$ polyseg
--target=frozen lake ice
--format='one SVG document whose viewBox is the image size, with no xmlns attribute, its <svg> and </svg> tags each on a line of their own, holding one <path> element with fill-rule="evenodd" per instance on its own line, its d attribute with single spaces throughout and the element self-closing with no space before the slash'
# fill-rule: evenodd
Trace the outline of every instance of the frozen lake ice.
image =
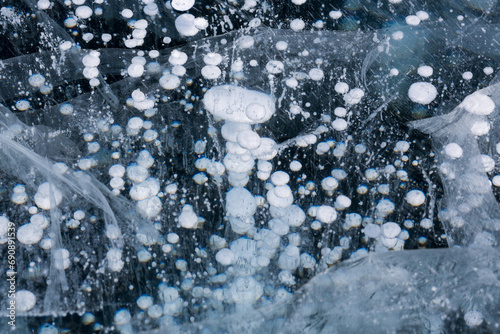
<svg viewBox="0 0 500 334">
<path fill-rule="evenodd" d="M 500 56 L 498 17 L 500 6 L 496 0 L 426 1 L 421 0 L 341 1 L 292 0 L 288 1 L 22 0 L 0 4 L 0 245 L 2 256 L 1 332 L 9 333 L 343 333 L 496 333 L 500 324 L 499 238 L 500 136 L 496 134 L 500 97 L 498 71 Z"/>
</svg>

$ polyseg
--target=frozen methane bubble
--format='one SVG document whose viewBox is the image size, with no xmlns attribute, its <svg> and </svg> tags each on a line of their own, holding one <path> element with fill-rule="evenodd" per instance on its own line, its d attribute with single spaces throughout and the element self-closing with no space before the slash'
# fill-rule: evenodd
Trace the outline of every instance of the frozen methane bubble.
<svg viewBox="0 0 500 334">
<path fill-rule="evenodd" d="M 361 99 L 364 97 L 365 93 L 362 89 L 358 88 L 355 88 L 345 94 L 344 96 L 344 100 L 347 105 L 354 105 L 360 103 Z"/>
<path fill-rule="evenodd" d="M 334 87 L 335 91 L 340 94 L 346 94 L 349 90 L 349 85 L 347 83 L 343 82 L 337 82 Z"/>
<path fill-rule="evenodd" d="M 122 255 L 123 251 L 121 249 L 117 248 L 112 248 L 110 249 L 109 249 L 106 255 L 106 259 L 108 263 L 108 268 L 112 271 L 116 272 L 120 272 L 123 268 L 125 264 L 125 263 L 122 259 Z"/>
<path fill-rule="evenodd" d="M 362 221 L 362 216 L 357 213 L 350 213 L 346 215 L 345 221 L 346 223 L 349 228 L 358 227 L 361 225 Z"/>
<path fill-rule="evenodd" d="M 280 269 L 293 271 L 293 270 L 297 269 L 300 263 L 300 251 L 298 247 L 293 245 L 288 245 L 285 249 L 280 255 L 278 261 L 278 265 Z"/>
<path fill-rule="evenodd" d="M 132 63 L 127 69 L 127 71 L 128 75 L 132 77 L 137 78 L 142 76 L 145 70 L 143 65 L 139 63 Z"/>
<path fill-rule="evenodd" d="M 273 74 L 278 74 L 283 72 L 284 70 L 284 65 L 281 61 L 271 60 L 273 61 L 269 61 L 266 65 L 266 69 L 268 73 Z"/>
<path fill-rule="evenodd" d="M 273 188 L 267 192 L 267 199 L 270 204 L 276 207 L 281 208 L 285 208 L 289 206 L 293 203 L 293 193 L 288 185 L 282 185 Z"/>
<path fill-rule="evenodd" d="M 429 229 L 433 227 L 433 225 L 434 225 L 432 220 L 427 218 L 423 219 L 422 219 L 420 223 L 420 226 L 425 229 Z"/>
<path fill-rule="evenodd" d="M 151 296 L 147 295 L 143 295 L 139 297 L 136 302 L 139 308 L 143 310 L 147 310 L 149 307 L 153 305 L 153 299 Z"/>
<path fill-rule="evenodd" d="M 478 311 L 469 311 L 464 314 L 464 319 L 467 325 L 468 326 L 472 327 L 476 327 L 480 325 L 483 322 L 484 318 L 482 313 Z"/>
<path fill-rule="evenodd" d="M 221 133 L 224 139 L 225 139 L 231 142 L 237 142 L 238 140 L 238 135 L 243 132 L 252 131 L 251 127 L 250 125 L 246 123 L 232 122 L 225 122 L 221 129 Z"/>
<path fill-rule="evenodd" d="M 328 224 L 330 224 L 337 219 L 337 213 L 335 209 L 333 207 L 325 205 L 321 205 L 317 210 L 316 214 L 316 218 L 323 223 Z"/>
<path fill-rule="evenodd" d="M 228 216 L 243 218 L 252 216 L 255 214 L 257 206 L 256 201 L 254 197 L 246 188 L 238 187 L 233 187 L 226 195 L 226 212 Z"/>
<path fill-rule="evenodd" d="M 413 206 L 419 206 L 425 203 L 425 194 L 420 190 L 412 190 L 407 193 L 406 198 L 407 203 L 408 203 Z"/>
<path fill-rule="evenodd" d="M 53 185 L 52 186 L 49 182 L 45 182 L 40 184 L 36 193 L 34 197 L 35 202 L 38 207 L 44 210 L 49 210 L 54 208 L 58 206 L 61 202 L 63 198 L 63 194 Z"/>
<path fill-rule="evenodd" d="M 216 253 L 216 259 L 220 264 L 225 266 L 230 265 L 235 261 L 235 256 L 233 252 L 229 249 L 227 248 L 223 248 Z"/>
<path fill-rule="evenodd" d="M 406 17 L 405 20 L 408 25 L 415 26 L 419 25 L 421 21 L 419 17 L 415 15 L 410 15 Z"/>
<path fill-rule="evenodd" d="M 482 93 L 476 92 L 466 97 L 463 101 L 459 106 L 463 108 L 470 113 L 476 115 L 488 115 L 492 113 L 495 108 L 495 104 L 493 100 L 488 96 Z"/>
<path fill-rule="evenodd" d="M 425 65 L 421 66 L 420 66 L 417 71 L 420 76 L 424 77 L 428 77 L 432 76 L 433 72 L 433 68 L 429 66 Z"/>
<path fill-rule="evenodd" d="M 20 290 L 15 293 L 15 300 L 16 310 L 20 312 L 27 312 L 34 308 L 36 304 L 36 297 L 34 293 L 30 291 L 26 290 Z"/>
<path fill-rule="evenodd" d="M 474 122 L 471 127 L 471 133 L 475 135 L 476 136 L 482 136 L 488 134 L 491 128 L 491 126 L 489 122 L 487 121 L 483 121 L 479 120 L 475 122 Z"/>
<path fill-rule="evenodd" d="M 301 19 L 295 19 L 290 22 L 290 29 L 297 32 L 303 30 L 305 27 L 305 22 Z"/>
<path fill-rule="evenodd" d="M 323 79 L 324 77 L 324 72 L 320 69 L 311 69 L 308 74 L 311 79 L 315 81 L 319 81 Z"/>
<path fill-rule="evenodd" d="M 384 199 L 380 200 L 376 207 L 377 212 L 384 217 L 392 213 L 394 213 L 393 212 L 395 208 L 395 204 L 391 201 L 388 199 Z"/>
<path fill-rule="evenodd" d="M 0 238 L 6 236 L 8 232 L 9 228 L 9 223 L 10 223 L 8 218 L 4 216 L 0 216 Z"/>
<path fill-rule="evenodd" d="M 121 309 L 116 312 L 114 316 L 114 323 L 117 325 L 124 325 L 129 323 L 131 319 L 131 315 L 129 311 L 125 309 Z"/>
<path fill-rule="evenodd" d="M 363 231 L 366 236 L 370 238 L 374 238 L 375 239 L 379 237 L 381 233 L 381 227 L 378 225 L 370 223 L 364 227 Z"/>
<path fill-rule="evenodd" d="M 208 111 L 217 118 L 223 120 L 242 123 L 255 124 L 264 123 L 272 117 L 275 111 L 274 101 L 272 97 L 263 93 L 231 85 L 224 85 L 214 87 L 207 91 L 203 99 L 204 104 Z M 252 109 L 261 108 L 260 112 L 256 112 L 251 113 L 252 119 L 247 114 L 247 110 L 250 106 Z M 259 106 L 254 106 L 256 101 L 258 101 Z"/>
<path fill-rule="evenodd" d="M 191 36 L 195 36 L 199 31 L 199 30 L 195 25 L 195 17 L 191 14 L 180 14 L 175 20 L 175 27 L 179 33 L 181 35 L 189 37 Z"/>
<path fill-rule="evenodd" d="M 455 143 L 449 143 L 451 144 L 447 144 L 444 148 L 444 151 L 447 156 L 453 159 L 457 159 L 462 157 L 463 155 L 463 150 L 461 146 L 459 144 Z"/>
<path fill-rule="evenodd" d="M 271 182 L 276 186 L 280 186 L 285 185 L 289 182 L 290 178 L 289 175 L 285 172 L 281 171 L 275 171 L 271 176 Z"/>
<path fill-rule="evenodd" d="M 387 238 L 395 238 L 400 234 L 401 230 L 400 226 L 397 224 L 393 222 L 389 222 L 382 225 L 382 234 Z"/>
<path fill-rule="evenodd" d="M 73 106 L 69 103 L 63 103 L 59 108 L 59 112 L 64 115 L 70 115 L 72 114 L 74 110 Z"/>
<path fill-rule="evenodd" d="M 130 333 L 167 331 L 187 333 L 206 332 L 300 333 L 339 332 L 370 333 L 376 327 L 388 332 L 496 331 L 498 320 L 498 235 L 500 217 L 497 198 L 500 175 L 496 169 L 498 134 L 498 46 L 488 44 L 496 34 L 494 1 L 440 1 L 427 6 L 424 0 L 345 1 L 325 6 L 320 0 L 264 1 L 199 1 L 35 0 L 9 3 L 0 10 L 7 52 L 1 61 L 0 164 L 3 200 L 0 224 L 0 244 L 7 245 L 10 221 L 17 235 L 18 288 L 32 291 L 38 302 L 18 325 L 21 332 L 89 331 Z M 420 90 L 413 99 L 407 88 L 419 80 L 439 91 L 432 99 Z M 397 256 L 387 250 L 455 246 L 462 248 L 414 250 Z M 43 205 L 38 199 L 43 181 L 52 185 Z M 408 131 L 407 121 L 418 119 L 419 131 Z M 456 158 L 451 143 L 461 147 L 461 159 Z M 49 314 L 53 324 L 43 324 Z"/>
<path fill-rule="evenodd" d="M 184 205 L 184 206 L 180 215 L 179 216 L 179 222 L 180 226 L 187 229 L 191 229 L 196 228 L 198 221 L 198 217 L 194 211 L 191 205 Z"/>
<path fill-rule="evenodd" d="M 70 255 L 68 250 L 64 248 L 60 248 L 53 251 L 53 259 L 54 267 L 59 270 L 63 270 L 68 269 L 71 263 L 69 258 L 69 254 Z"/>
<path fill-rule="evenodd" d="M 218 65 L 222 62 L 223 58 L 219 53 L 211 52 L 207 54 L 203 57 L 203 59 L 204 63 L 208 65 L 214 65 L 214 66 Z"/>
<path fill-rule="evenodd" d="M 202 68 L 201 73 L 204 78 L 212 80 L 216 79 L 220 77 L 222 73 L 219 67 L 212 65 L 207 65 Z"/>
<path fill-rule="evenodd" d="M 195 2 L 195 0 L 172 0 L 171 3 L 172 8 L 173 8 L 178 11 L 186 11 L 190 9 L 194 6 Z"/>
<path fill-rule="evenodd" d="M 252 277 L 238 277 L 235 281 L 230 288 L 231 297 L 235 304 L 252 304 L 256 301 L 262 296 L 263 292 L 263 288 L 261 284 Z"/>
<path fill-rule="evenodd" d="M 336 209 L 340 211 L 350 207 L 352 202 L 350 198 L 344 195 L 339 195 L 336 199 L 334 204 Z"/>
<path fill-rule="evenodd" d="M 80 6 L 76 8 L 75 12 L 76 16 L 80 18 L 81 19 L 87 19 L 91 17 L 93 13 L 92 9 L 90 7 L 86 6 Z"/>
<path fill-rule="evenodd" d="M 408 91 L 408 96 L 413 102 L 421 104 L 426 105 L 432 102 L 437 96 L 437 90 L 433 84 L 426 82 L 416 82 L 418 83 L 413 83 L 410 87 Z"/>
<path fill-rule="evenodd" d="M 260 145 L 261 138 L 260 137 L 256 132 L 252 131 L 243 131 L 238 134 L 237 139 L 239 145 L 244 148 L 250 150 L 257 149 Z"/>
<path fill-rule="evenodd" d="M 30 245 L 38 243 L 42 238 L 43 234 L 43 230 L 41 226 L 37 224 L 32 223 L 28 223 L 19 227 L 17 233 L 17 239 L 23 244 Z"/>
<path fill-rule="evenodd" d="M 347 121 L 341 118 L 338 118 L 331 123 L 333 124 L 331 124 L 334 129 L 338 131 L 343 131 L 347 129 L 348 125 Z"/>
<path fill-rule="evenodd" d="M 149 173 L 148 169 L 143 166 L 136 164 L 131 164 L 126 168 L 127 176 L 131 181 L 138 183 L 142 182 L 148 178 L 149 174 Z"/>
<path fill-rule="evenodd" d="M 30 76 L 28 80 L 30 85 L 34 87 L 40 87 L 44 84 L 46 80 L 45 77 L 40 74 L 35 74 L 31 76 Z"/>
</svg>

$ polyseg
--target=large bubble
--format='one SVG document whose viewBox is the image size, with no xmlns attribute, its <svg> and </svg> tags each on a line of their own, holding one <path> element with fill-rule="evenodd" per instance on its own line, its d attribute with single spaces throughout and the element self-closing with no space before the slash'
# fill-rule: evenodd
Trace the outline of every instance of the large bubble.
<svg viewBox="0 0 500 334">
<path fill-rule="evenodd" d="M 7 1 L 0 5 L 0 243 L 4 293 L 0 297 L 1 333 L 108 332 L 133 333 L 260 333 L 495 332 L 499 324 L 498 234 L 500 229 L 498 156 L 500 151 L 497 123 L 499 47 L 493 42 L 499 35 L 497 1 L 274 1 L 82 1 Z"/>
</svg>

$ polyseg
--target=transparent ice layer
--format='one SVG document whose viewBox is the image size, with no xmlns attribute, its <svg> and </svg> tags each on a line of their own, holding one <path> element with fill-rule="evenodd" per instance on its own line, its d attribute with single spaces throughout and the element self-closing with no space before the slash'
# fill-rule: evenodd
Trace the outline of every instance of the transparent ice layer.
<svg viewBox="0 0 500 334">
<path fill-rule="evenodd" d="M 141 333 L 412 333 L 496 332 L 499 326 L 498 241 L 500 218 L 498 203 L 500 138 L 497 133 L 499 96 L 497 73 L 500 51 L 497 1 L 332 1 L 152 1 L 25 1 L 4 2 L 0 6 L 0 239 L 2 283 L 0 331 L 52 333 L 59 331 Z M 16 301 L 16 328 L 9 324 L 11 300 Z M 14 299 L 8 292 L 16 278 Z"/>
</svg>

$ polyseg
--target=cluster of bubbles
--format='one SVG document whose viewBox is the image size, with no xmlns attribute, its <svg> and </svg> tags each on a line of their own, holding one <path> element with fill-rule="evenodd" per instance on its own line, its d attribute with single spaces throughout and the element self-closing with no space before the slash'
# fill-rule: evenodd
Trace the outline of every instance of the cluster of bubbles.
<svg viewBox="0 0 500 334">
<path fill-rule="evenodd" d="M 12 270 L 4 256 L 0 268 L 16 280 L 17 331 L 50 334 L 67 329 L 79 332 L 189 332 L 206 331 L 277 332 L 282 319 L 290 320 L 283 332 L 362 332 L 380 320 L 388 331 L 405 329 L 403 310 L 422 307 L 420 318 L 407 320 L 417 331 L 450 328 L 496 328 L 500 325 L 491 305 L 472 292 L 465 297 L 468 302 L 445 297 L 457 287 L 444 278 L 449 267 L 433 269 L 443 261 L 456 264 L 466 278 L 474 261 L 492 281 L 485 282 L 493 297 L 499 293 L 496 264 L 476 249 L 495 249 L 500 220 L 498 204 L 500 173 L 496 164 L 500 150 L 495 128 L 500 99 L 495 71 L 500 62 L 500 48 L 492 41 L 498 29 L 493 20 L 496 1 L 447 1 L 437 4 L 422 1 L 388 0 L 362 5 L 360 1 L 336 1 L 326 4 L 314 0 L 266 1 L 125 0 L 28 0 L 1 5 L 0 118 L 0 243 L 4 255 L 13 238 L 16 245 L 16 270 Z M 426 301 L 392 300 L 423 280 L 417 274 L 434 277 L 435 290 L 421 290 Z M 467 246 L 465 253 L 410 253 L 402 250 Z M 381 309 L 369 303 L 374 294 Z M 11 330 L 6 320 L 0 328 Z M 0 301 L 7 306 L 7 294 Z"/>
</svg>

